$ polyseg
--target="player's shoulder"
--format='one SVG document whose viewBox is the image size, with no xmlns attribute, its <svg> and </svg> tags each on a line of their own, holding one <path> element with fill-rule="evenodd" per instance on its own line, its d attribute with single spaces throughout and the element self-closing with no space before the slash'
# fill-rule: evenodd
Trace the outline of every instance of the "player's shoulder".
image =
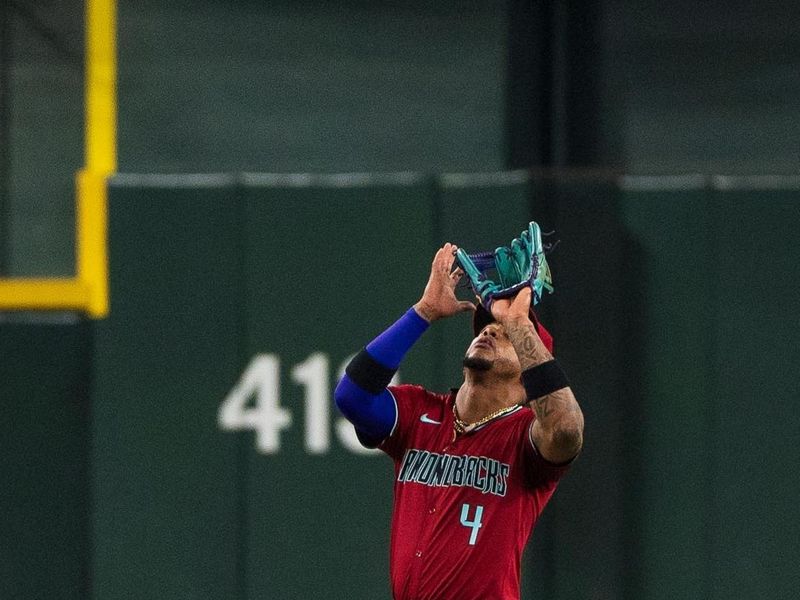
<svg viewBox="0 0 800 600">
<path fill-rule="evenodd" d="M 492 421 L 492 430 L 510 441 L 512 440 L 523 441 L 528 439 L 529 431 L 534 420 L 535 416 L 531 410 L 525 407 L 518 406 L 505 415 L 502 415 L 498 418 Z"/>
<path fill-rule="evenodd" d="M 400 414 L 405 416 L 414 417 L 426 413 L 440 415 L 447 409 L 448 401 L 452 394 L 444 394 L 431 391 L 419 385 L 409 384 L 404 385 L 392 386 L 388 388 L 394 398 Z"/>
<path fill-rule="evenodd" d="M 391 394 L 399 401 L 408 399 L 417 402 L 422 402 L 438 404 L 446 404 L 451 393 L 444 394 L 431 391 L 420 385 L 414 384 L 402 384 L 388 387 Z"/>
<path fill-rule="evenodd" d="M 521 406 L 512 413 L 510 421 L 514 423 L 515 426 L 520 427 L 530 427 L 533 422 L 536 418 L 535 413 L 528 407 Z"/>
</svg>

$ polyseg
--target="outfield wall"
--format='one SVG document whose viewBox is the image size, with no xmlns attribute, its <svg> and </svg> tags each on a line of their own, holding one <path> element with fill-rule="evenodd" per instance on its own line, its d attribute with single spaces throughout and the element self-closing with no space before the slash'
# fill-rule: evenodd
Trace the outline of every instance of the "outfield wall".
<svg viewBox="0 0 800 600">
<path fill-rule="evenodd" d="M 516 173 L 468 175 L 278 176 L 268 175 L 116 176 L 109 189 L 110 317 L 91 324 L 67 315 L 56 321 L 5 316 L 0 324 L 4 466 L 1 597 L 122 598 L 388 598 L 388 532 L 391 498 L 391 464 L 385 457 L 360 453 L 332 404 L 331 395 L 341 364 L 420 296 L 435 247 L 449 240 L 471 249 L 488 249 L 517 235 L 531 218 L 562 240 L 551 259 L 557 289 L 541 310 L 586 416 L 586 448 L 540 520 L 524 562 L 524 598 L 790 597 L 797 583 L 797 477 L 796 350 L 800 324 L 796 314 L 800 256 L 794 231 L 800 212 L 800 182 L 790 178 L 545 178 Z M 459 359 L 470 338 L 468 319 L 464 316 L 434 325 L 400 368 L 400 379 L 440 390 L 459 383 Z"/>
</svg>

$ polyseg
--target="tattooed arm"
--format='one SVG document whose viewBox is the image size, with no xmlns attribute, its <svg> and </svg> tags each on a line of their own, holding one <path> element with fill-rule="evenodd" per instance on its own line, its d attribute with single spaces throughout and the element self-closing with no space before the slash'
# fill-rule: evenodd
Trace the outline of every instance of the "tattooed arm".
<svg viewBox="0 0 800 600">
<path fill-rule="evenodd" d="M 581 450 L 583 439 L 583 415 L 571 388 L 567 387 L 538 398 L 529 398 L 536 417 L 531 426 L 532 439 L 543 458 L 551 462 L 560 463 L 570 460 Z M 499 322 L 503 324 L 519 358 L 522 371 L 552 360 L 552 356 L 539 337 L 533 324 L 528 317 L 531 297 L 530 288 L 525 288 L 512 300 L 496 300 L 492 306 L 492 313 Z"/>
</svg>

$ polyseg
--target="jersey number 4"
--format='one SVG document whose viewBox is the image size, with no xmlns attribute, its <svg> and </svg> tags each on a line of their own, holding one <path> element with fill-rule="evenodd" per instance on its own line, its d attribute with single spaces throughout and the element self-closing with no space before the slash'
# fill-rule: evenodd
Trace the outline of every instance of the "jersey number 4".
<svg viewBox="0 0 800 600">
<path fill-rule="evenodd" d="M 468 545 L 475 545 L 479 531 L 482 525 L 481 521 L 483 512 L 483 505 L 477 505 L 475 511 L 475 517 L 471 520 L 469 519 L 470 505 L 466 503 L 462 506 L 460 521 L 461 525 L 471 529 Z"/>
</svg>

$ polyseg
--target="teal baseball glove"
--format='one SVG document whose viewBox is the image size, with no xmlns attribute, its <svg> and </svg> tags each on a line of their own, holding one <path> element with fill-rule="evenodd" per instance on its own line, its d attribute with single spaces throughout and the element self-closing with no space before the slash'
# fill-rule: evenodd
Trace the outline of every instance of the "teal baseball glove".
<svg viewBox="0 0 800 600">
<path fill-rule="evenodd" d="M 527 231 L 524 231 L 507 246 L 498 247 L 494 252 L 489 251 L 469 254 L 460 247 L 456 254 L 457 261 L 467 276 L 473 289 L 485 308 L 489 310 L 494 299 L 511 297 L 528 285 L 532 288 L 534 305 L 539 303 L 545 290 L 549 293 L 553 292 L 551 272 L 545 256 L 545 249 L 540 228 L 536 222 L 530 221 Z"/>
</svg>

